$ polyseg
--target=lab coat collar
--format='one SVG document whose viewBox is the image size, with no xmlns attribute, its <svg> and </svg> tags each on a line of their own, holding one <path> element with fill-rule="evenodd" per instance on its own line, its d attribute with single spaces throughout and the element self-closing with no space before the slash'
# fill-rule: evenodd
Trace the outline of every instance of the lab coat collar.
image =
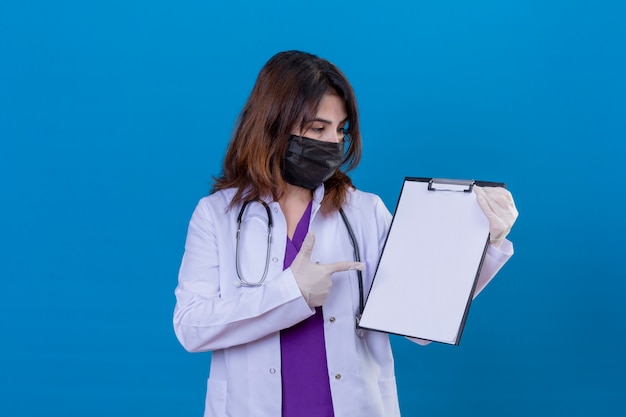
<svg viewBox="0 0 626 417">
<path fill-rule="evenodd" d="M 313 191 L 312 203 L 311 222 L 315 218 L 321 206 L 321 204 L 325 194 L 325 188 L 323 183 Z M 274 200 L 275 199 L 267 195 L 260 198 L 264 201 L 269 205 L 278 204 L 278 202 Z"/>
<path fill-rule="evenodd" d="M 323 184 L 322 183 L 319 187 L 314 190 L 312 199 L 312 203 L 311 222 L 315 218 L 321 206 L 321 204 L 325 194 L 325 189 Z"/>
<path fill-rule="evenodd" d="M 313 193 L 313 206 L 317 205 L 317 206 L 321 205 L 321 203 L 325 194 L 325 190 L 323 182 L 322 184 L 315 189 Z"/>
<path fill-rule="evenodd" d="M 321 204 L 325 194 L 325 191 L 324 184 L 322 184 L 316 188 L 313 192 L 313 196 L 312 200 L 314 209 L 317 205 L 319 207 Z M 264 201 L 269 204 L 276 202 L 271 196 L 267 195 L 260 198 Z"/>
</svg>

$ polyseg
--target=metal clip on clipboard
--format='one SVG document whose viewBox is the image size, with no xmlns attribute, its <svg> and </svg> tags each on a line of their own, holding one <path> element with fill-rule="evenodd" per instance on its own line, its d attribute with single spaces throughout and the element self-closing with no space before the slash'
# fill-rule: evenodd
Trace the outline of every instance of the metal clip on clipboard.
<svg viewBox="0 0 626 417">
<path fill-rule="evenodd" d="M 438 178 L 434 178 L 429 180 L 428 191 L 445 191 L 462 192 L 466 192 L 471 193 L 475 184 L 475 180 L 462 180 L 450 179 Z"/>
</svg>

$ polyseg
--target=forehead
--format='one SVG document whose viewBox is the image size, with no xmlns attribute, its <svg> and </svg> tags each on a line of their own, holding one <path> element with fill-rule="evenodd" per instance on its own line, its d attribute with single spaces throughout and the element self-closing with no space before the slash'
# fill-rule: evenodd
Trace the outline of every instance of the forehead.
<svg viewBox="0 0 626 417">
<path fill-rule="evenodd" d="M 347 116 L 346 106 L 344 100 L 339 96 L 335 94 L 325 94 L 320 101 L 317 111 L 317 117 L 336 122 L 339 121 L 344 120 Z"/>
</svg>

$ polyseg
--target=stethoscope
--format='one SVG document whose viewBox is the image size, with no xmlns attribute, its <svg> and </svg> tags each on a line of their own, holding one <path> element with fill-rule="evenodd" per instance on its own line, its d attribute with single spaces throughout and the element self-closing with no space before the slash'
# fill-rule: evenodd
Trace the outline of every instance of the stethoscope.
<svg viewBox="0 0 626 417">
<path fill-rule="evenodd" d="M 237 218 L 236 248 L 235 251 L 236 272 L 241 286 L 250 287 L 261 286 L 267 277 L 271 253 L 270 248 L 273 223 L 273 217 L 270 209 L 267 203 L 261 200 L 250 200 L 243 203 Z M 262 204 L 267 213 L 267 247 L 265 265 L 263 273 L 260 279 L 255 282 L 247 280 L 242 276 L 240 267 L 239 246 L 241 231 L 241 225 L 245 210 L 252 201 Z M 364 310 L 364 295 L 362 271 L 356 270 L 359 288 L 359 310 L 355 317 L 355 325 L 356 333 L 359 337 L 363 337 L 365 331 L 359 325 L 362 314 Z M 360 262 L 360 252 L 357 240 L 350 223 L 344 211 L 340 207 L 339 212 L 347 230 L 353 249 L 353 257 L 355 262 Z"/>
</svg>

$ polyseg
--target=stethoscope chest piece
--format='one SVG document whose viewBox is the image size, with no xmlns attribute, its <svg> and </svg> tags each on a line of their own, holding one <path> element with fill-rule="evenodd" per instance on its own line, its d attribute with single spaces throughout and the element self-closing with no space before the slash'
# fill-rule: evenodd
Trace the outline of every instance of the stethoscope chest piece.
<svg viewBox="0 0 626 417">
<path fill-rule="evenodd" d="M 359 338 L 363 338 L 365 334 L 365 329 L 361 328 L 360 325 L 361 315 L 362 314 L 358 313 L 355 318 L 355 330 L 356 334 Z"/>
</svg>

